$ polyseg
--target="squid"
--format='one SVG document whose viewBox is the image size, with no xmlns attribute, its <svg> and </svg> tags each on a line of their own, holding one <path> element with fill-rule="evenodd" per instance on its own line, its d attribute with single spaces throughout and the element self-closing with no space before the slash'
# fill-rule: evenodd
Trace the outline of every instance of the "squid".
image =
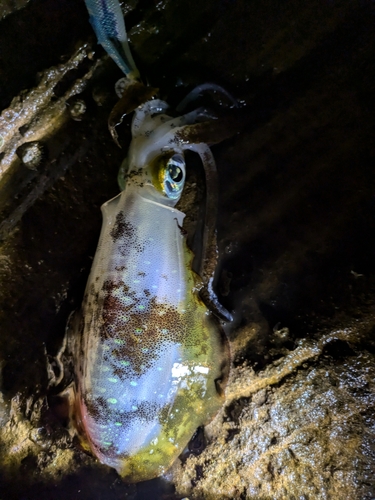
<svg viewBox="0 0 375 500">
<path fill-rule="evenodd" d="M 228 321 L 232 317 L 219 303 L 213 291 L 214 270 L 217 258 L 214 221 L 216 212 L 216 167 L 208 142 L 218 142 L 229 134 L 203 107 L 175 117 L 166 102 L 154 98 L 136 106 L 131 126 L 132 140 L 119 174 L 120 194 L 102 205 L 103 225 L 80 312 L 74 318 L 69 335 L 74 358 L 75 400 L 75 422 L 83 444 L 103 463 L 115 469 L 126 481 L 135 482 L 154 478 L 166 472 L 187 445 L 197 428 L 211 421 L 223 404 L 225 384 L 228 377 L 229 356 L 228 345 L 219 319 Z M 183 222 L 185 215 L 175 207 L 184 190 L 187 166 L 184 153 L 189 150 L 198 154 L 205 170 L 208 195 L 203 235 L 201 266 L 199 273 L 192 270 L 193 253 L 187 246 Z M 122 13 L 117 1 L 85 0 L 99 41 L 132 81 L 136 81 L 139 75 L 129 50 Z"/>
</svg>

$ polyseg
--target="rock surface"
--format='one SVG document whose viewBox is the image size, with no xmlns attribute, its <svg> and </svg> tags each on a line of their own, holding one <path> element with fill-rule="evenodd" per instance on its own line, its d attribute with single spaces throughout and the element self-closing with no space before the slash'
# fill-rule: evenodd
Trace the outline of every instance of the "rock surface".
<svg viewBox="0 0 375 500">
<path fill-rule="evenodd" d="M 95 43 L 83 3 L 45 0 L 5 4 L 0 20 L 0 172 L 0 304 L 0 361 L 1 373 L 0 422 L 0 496 L 9 499 L 189 498 L 206 499 L 370 499 L 375 497 L 374 399 L 375 345 L 375 140 L 375 72 L 374 5 L 370 2 L 339 1 L 283 2 L 232 0 L 129 2 L 124 6 L 133 52 L 142 75 L 174 106 L 194 85 L 209 81 L 224 85 L 243 105 L 241 133 L 213 148 L 220 176 L 220 201 L 218 233 L 221 264 L 217 286 L 223 304 L 234 312 L 235 320 L 228 330 L 231 343 L 233 368 L 227 390 L 226 403 L 216 419 L 194 438 L 189 449 L 163 479 L 127 486 L 111 471 L 80 450 L 64 425 L 67 410 L 48 385 L 47 357 L 51 361 L 61 345 L 69 313 L 80 305 L 100 229 L 100 205 L 117 193 L 116 176 L 129 140 L 129 121 L 118 130 L 122 151 L 112 141 L 107 128 L 107 118 L 116 100 L 114 85 L 121 74 Z M 189 225 L 199 218 L 195 197 L 203 195 L 200 176 L 192 172 L 183 204 Z M 32 169 L 23 159 L 23 144 L 35 141 L 42 145 L 42 160 Z M 87 107 L 78 121 L 70 111 L 78 98 Z M 86 57 L 73 69 L 74 54 L 84 51 Z M 27 119 L 19 124 L 23 111 Z"/>
</svg>

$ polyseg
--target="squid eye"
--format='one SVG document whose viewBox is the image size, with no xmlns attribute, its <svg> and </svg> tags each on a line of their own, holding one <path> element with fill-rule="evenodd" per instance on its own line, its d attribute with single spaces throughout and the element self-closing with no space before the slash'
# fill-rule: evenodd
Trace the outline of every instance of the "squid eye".
<svg viewBox="0 0 375 500">
<path fill-rule="evenodd" d="M 175 164 L 171 164 L 173 165 L 170 165 L 168 171 L 169 175 L 174 182 L 178 183 L 182 181 L 183 177 L 183 173 L 181 168 Z"/>
<path fill-rule="evenodd" d="M 184 186 L 185 178 L 185 163 L 184 158 L 181 154 L 176 154 L 169 158 L 164 168 L 160 170 L 161 177 L 160 179 L 163 191 L 166 196 L 171 199 L 178 199 L 182 192 Z"/>
</svg>

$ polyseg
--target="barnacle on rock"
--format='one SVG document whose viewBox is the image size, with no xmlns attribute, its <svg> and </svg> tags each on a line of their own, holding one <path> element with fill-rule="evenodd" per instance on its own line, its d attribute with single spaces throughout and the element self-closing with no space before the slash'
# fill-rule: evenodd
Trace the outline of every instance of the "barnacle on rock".
<svg viewBox="0 0 375 500">
<path fill-rule="evenodd" d="M 70 104 L 69 109 L 70 114 L 74 121 L 81 121 L 83 116 L 86 111 L 87 107 L 85 102 L 81 99 L 76 99 L 75 101 Z"/>
<path fill-rule="evenodd" d="M 26 143 L 22 144 L 16 151 L 17 155 L 21 160 L 26 167 L 31 170 L 36 170 L 40 165 L 42 161 L 45 156 L 45 148 L 41 142 L 37 141 L 33 141 Z"/>
<path fill-rule="evenodd" d="M 116 95 L 120 98 L 122 97 L 127 86 L 127 82 L 130 81 L 125 77 L 123 77 L 116 81 L 115 85 L 115 89 Z"/>
</svg>

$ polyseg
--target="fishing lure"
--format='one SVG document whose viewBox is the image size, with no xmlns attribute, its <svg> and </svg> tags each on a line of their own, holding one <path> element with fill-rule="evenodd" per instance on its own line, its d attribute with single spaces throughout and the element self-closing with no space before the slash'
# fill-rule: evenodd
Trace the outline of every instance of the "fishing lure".
<svg viewBox="0 0 375 500">
<path fill-rule="evenodd" d="M 100 238 L 88 281 L 81 312 L 73 337 L 75 357 L 76 413 L 77 426 L 86 444 L 101 462 L 115 468 L 122 477 L 132 482 L 150 479 L 164 473 L 183 450 L 197 428 L 211 420 L 223 403 L 223 391 L 228 373 L 228 358 L 227 345 L 219 324 L 200 297 L 202 279 L 192 271 L 193 253 L 188 249 L 182 225 L 185 214 L 174 208 L 184 189 L 186 175 L 185 150 L 192 150 L 200 156 L 206 172 L 206 183 L 215 178 L 215 162 L 205 140 L 211 129 L 198 121 L 210 117 L 202 108 L 175 118 L 170 117 L 168 104 L 155 98 L 136 108 L 131 128 L 132 139 L 127 157 L 121 169 L 121 194 L 102 205 L 103 223 Z M 214 233 L 212 218 L 215 211 L 212 197 L 206 202 L 206 223 L 203 262 L 217 250 L 213 248 Z M 222 310 L 211 292 L 212 281 L 212 277 L 204 279 L 206 290 L 222 315 Z M 88 0 L 86 4 L 103 7 L 106 3 Z M 122 16 L 116 20 L 116 26 L 123 24 Z M 110 9 L 117 2 L 110 1 Z"/>
<path fill-rule="evenodd" d="M 84 0 L 90 16 L 90 22 L 93 28 L 99 42 L 124 73 L 130 79 L 135 79 L 139 77 L 139 73 L 134 62 L 129 46 L 123 15 L 118 0 Z"/>
</svg>

